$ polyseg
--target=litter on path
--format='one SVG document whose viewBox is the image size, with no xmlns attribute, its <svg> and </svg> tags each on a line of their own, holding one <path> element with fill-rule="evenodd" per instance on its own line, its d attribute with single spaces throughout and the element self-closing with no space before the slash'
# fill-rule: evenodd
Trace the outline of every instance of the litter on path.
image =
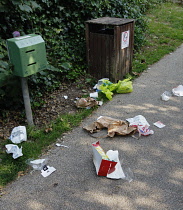
<svg viewBox="0 0 183 210">
<path fill-rule="evenodd" d="M 94 86 L 94 90 L 95 88 L 97 92 L 101 92 L 100 91 L 110 100 L 112 100 L 112 97 L 114 93 L 129 93 L 133 91 L 133 88 L 132 81 L 129 81 L 133 78 L 123 79 L 125 80 L 119 80 L 118 83 L 112 83 L 108 78 L 104 78 L 100 80 L 99 80 L 97 84 Z"/>
<path fill-rule="evenodd" d="M 160 121 L 158 121 L 154 123 L 155 126 L 159 128 L 162 128 L 166 126 Z"/>
<path fill-rule="evenodd" d="M 70 148 L 68 146 L 57 143 L 56 142 L 56 146 L 61 147 Z"/>
<path fill-rule="evenodd" d="M 133 126 L 129 126 L 129 123 L 125 121 L 120 120 L 105 116 L 100 116 L 96 121 L 89 125 L 83 127 L 83 128 L 91 133 L 97 132 L 104 128 L 106 128 L 108 129 L 107 134 L 107 136 L 112 137 L 114 137 L 115 133 L 117 135 L 123 135 L 134 134 L 137 130 L 137 128 Z"/>
<path fill-rule="evenodd" d="M 177 87 L 172 89 L 173 94 L 176 96 L 183 96 L 183 85 L 181 85 L 177 86 Z"/>
<path fill-rule="evenodd" d="M 130 181 L 132 181 L 132 177 L 129 176 L 129 174 L 126 176 L 121 166 L 121 164 L 119 160 L 119 157 L 118 150 L 112 151 L 114 150 L 108 150 L 106 154 L 100 145 L 99 141 L 92 143 L 93 157 L 93 162 L 95 166 L 97 175 L 100 176 L 104 176 L 108 178 L 115 179 L 124 179 Z"/>
</svg>

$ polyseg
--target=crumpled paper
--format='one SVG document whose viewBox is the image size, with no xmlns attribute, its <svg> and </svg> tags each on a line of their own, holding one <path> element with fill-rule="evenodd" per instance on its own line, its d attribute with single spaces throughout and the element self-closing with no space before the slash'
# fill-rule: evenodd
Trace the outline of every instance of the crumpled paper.
<svg viewBox="0 0 183 210">
<path fill-rule="evenodd" d="M 17 144 L 22 142 L 23 141 L 27 141 L 27 137 L 26 128 L 25 126 L 17 126 L 19 127 L 14 127 L 12 131 L 9 139 L 14 143 Z"/>
<path fill-rule="evenodd" d="M 108 131 L 107 136 L 112 137 L 114 137 L 115 133 L 117 135 L 125 135 L 134 134 L 137 130 L 137 128 L 133 126 L 129 126 L 128 122 L 117 119 L 112 118 L 110 117 L 104 116 L 100 116 L 96 121 L 89 125 L 83 127 L 83 128 L 91 133 L 97 132 L 104 128 L 108 128 Z"/>
<path fill-rule="evenodd" d="M 20 149 L 17 145 L 12 144 L 9 144 L 5 145 L 5 146 L 7 150 L 6 151 L 9 155 L 9 153 L 13 153 L 12 157 L 15 159 L 21 156 L 23 156 L 22 150 L 22 146 Z"/>
</svg>

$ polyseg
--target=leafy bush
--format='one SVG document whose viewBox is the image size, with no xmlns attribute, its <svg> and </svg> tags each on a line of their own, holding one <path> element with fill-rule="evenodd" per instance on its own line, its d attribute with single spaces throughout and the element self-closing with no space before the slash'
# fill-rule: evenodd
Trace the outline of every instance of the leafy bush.
<svg viewBox="0 0 183 210">
<path fill-rule="evenodd" d="M 55 67 L 48 71 L 33 75 L 29 79 L 30 85 L 31 88 L 36 87 L 37 94 L 42 89 L 38 87 L 44 86 L 47 89 L 56 88 L 62 80 L 63 78 L 70 79 L 76 79 L 80 75 L 85 73 L 86 65 L 85 48 L 85 21 L 91 19 L 105 16 L 125 18 L 131 18 L 135 19 L 135 50 L 138 50 L 143 44 L 145 40 L 145 33 L 147 29 L 146 19 L 144 15 L 147 10 L 151 7 L 162 2 L 164 0 L 97 0 L 69 0 L 60 2 L 59 0 L 37 0 L 33 1 L 11 0 L 2 0 L 0 4 L 1 21 L 0 30 L 1 28 L 0 50 L 3 55 L 1 63 L 0 76 L 0 81 L 12 81 L 11 67 L 8 63 L 7 52 L 4 42 L 4 40 L 12 37 L 12 31 L 19 31 L 22 35 L 32 33 L 40 34 L 46 42 L 47 52 L 47 56 L 49 63 Z M 0 90 L 0 100 L 2 97 L 2 87 Z M 6 90 L 3 85 L 4 97 Z"/>
</svg>

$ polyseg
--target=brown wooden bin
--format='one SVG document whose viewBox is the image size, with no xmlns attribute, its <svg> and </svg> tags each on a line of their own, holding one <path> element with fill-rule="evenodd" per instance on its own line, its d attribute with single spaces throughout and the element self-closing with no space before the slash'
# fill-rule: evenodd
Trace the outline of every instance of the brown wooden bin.
<svg viewBox="0 0 183 210">
<path fill-rule="evenodd" d="M 128 19 L 108 17 L 103 17 L 95 19 L 86 21 L 86 39 L 87 51 L 88 69 L 88 73 L 92 75 L 98 79 L 105 78 L 109 78 L 111 82 L 116 82 L 123 79 L 126 74 L 131 72 L 132 66 L 133 47 L 134 41 L 134 19 Z"/>
</svg>

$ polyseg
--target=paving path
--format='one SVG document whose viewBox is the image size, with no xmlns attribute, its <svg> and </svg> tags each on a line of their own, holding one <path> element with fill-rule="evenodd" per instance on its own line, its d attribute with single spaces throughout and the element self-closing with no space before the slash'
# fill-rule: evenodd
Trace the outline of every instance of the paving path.
<svg viewBox="0 0 183 210">
<path fill-rule="evenodd" d="M 112 210 L 183 210 L 183 163 L 182 158 L 183 146 L 183 97 L 173 97 L 167 102 L 161 100 L 160 96 L 165 90 L 170 91 L 175 87 L 183 83 L 183 44 L 173 53 L 166 56 L 141 75 L 142 76 L 134 81 L 134 91 L 129 94 L 119 94 L 114 96 L 113 100 L 103 105 L 89 117 L 84 120 L 80 126 L 76 128 L 71 132 L 65 135 L 64 144 L 69 146 L 69 148 L 54 147 L 48 154 L 43 156 L 47 158 L 49 165 L 57 169 L 54 173 L 44 179 L 38 171 L 24 176 L 6 187 L 6 194 L 0 198 L 0 209 L 5 210 Z M 134 180 L 130 183 L 123 180 L 113 180 L 96 176 L 95 169 L 92 160 L 92 154 L 91 143 L 97 140 L 90 136 L 81 127 L 96 120 L 101 115 L 120 119 L 124 120 L 137 115 L 143 115 L 150 124 L 150 128 L 154 130 L 154 134 L 147 137 L 142 137 L 138 140 L 131 137 L 117 137 L 100 139 L 100 143 L 105 151 L 111 149 L 119 151 L 119 158 L 123 161 L 124 165 L 129 166 L 134 173 Z M 167 126 L 161 129 L 154 126 L 153 123 L 160 120 Z"/>
</svg>

